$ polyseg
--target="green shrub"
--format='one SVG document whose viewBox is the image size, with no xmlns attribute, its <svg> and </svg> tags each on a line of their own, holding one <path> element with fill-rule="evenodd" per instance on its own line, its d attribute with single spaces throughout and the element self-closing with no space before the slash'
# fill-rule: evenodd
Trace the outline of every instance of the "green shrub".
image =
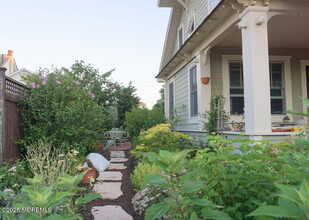
<svg viewBox="0 0 309 220">
<path fill-rule="evenodd" d="M 161 172 L 161 171 L 160 167 L 156 166 L 155 164 L 151 164 L 146 162 L 140 162 L 135 168 L 133 172 L 130 177 L 131 177 L 131 181 L 135 191 L 137 191 L 141 190 L 141 188 L 143 180 L 144 177 L 149 174 L 153 174 Z"/>
<path fill-rule="evenodd" d="M 275 183 L 284 183 L 291 181 L 295 183 L 309 174 L 299 174 L 307 168 L 301 167 L 305 163 L 298 162 L 291 152 L 284 153 L 280 149 L 280 145 L 273 146 L 264 141 L 257 142 L 247 139 L 236 139 L 232 141 L 225 140 L 220 136 L 208 136 L 209 144 L 212 148 L 201 150 L 198 152 L 195 160 L 190 161 L 189 170 L 200 169 L 198 179 L 205 182 L 204 186 L 200 192 L 216 204 L 224 207 L 224 211 L 228 213 L 233 219 L 245 219 L 245 216 L 254 210 L 260 205 L 264 203 L 272 205 L 276 204 L 277 199 L 271 195 L 277 191 Z M 236 152 L 233 144 L 237 143 L 241 145 Z M 294 163 L 288 163 L 288 159 L 283 157 L 283 155 L 291 159 Z M 291 172 L 298 176 L 293 177 Z M 309 157 L 307 153 L 305 157 Z"/>
<path fill-rule="evenodd" d="M 17 190 L 18 192 L 24 183 L 25 185 L 25 178 L 28 178 L 34 176 L 29 168 L 28 163 L 24 160 L 18 160 L 13 163 L 11 162 L 4 162 L 0 168 L 0 173 L 2 177 L 0 180 L 0 191 L 4 190 L 5 189 L 11 189 L 16 192 Z"/>
<path fill-rule="evenodd" d="M 53 141 L 53 144 L 58 147 L 65 146 L 78 151 L 82 154 L 86 154 L 89 150 L 89 148 L 96 139 L 101 128 L 104 116 L 102 107 L 97 104 L 95 94 L 80 85 L 80 82 L 76 81 L 71 78 L 56 72 L 44 76 L 40 75 L 34 78 L 30 84 L 32 89 L 29 95 L 20 100 L 19 104 L 23 118 L 25 138 L 22 142 L 22 153 L 26 153 L 25 145 L 45 137 Z"/>
<path fill-rule="evenodd" d="M 136 148 L 131 151 L 131 155 L 138 158 L 142 157 L 142 152 L 159 152 L 159 150 L 178 151 L 187 147 L 188 140 L 193 140 L 189 136 L 178 132 L 172 131 L 171 130 L 171 125 L 169 124 L 159 124 L 156 126 L 151 128 L 146 131 L 141 132 L 139 137 L 138 138 L 138 142 L 140 143 Z"/>
<path fill-rule="evenodd" d="M 159 188 L 168 195 L 159 203 L 153 205 L 148 208 L 145 213 L 145 220 L 162 219 L 179 219 L 183 220 L 192 219 L 213 219 L 230 220 L 231 218 L 225 213 L 219 210 L 221 207 L 216 205 L 200 192 L 206 182 L 193 178 L 198 174 L 195 172 L 187 172 L 187 165 L 188 161 L 186 159 L 189 150 L 184 150 L 180 152 L 174 153 L 166 151 L 160 151 L 159 154 L 153 153 L 145 153 L 149 161 L 154 163 L 163 170 L 164 174 L 155 174 L 146 176 L 143 183 L 143 188 L 150 186 Z"/>
<path fill-rule="evenodd" d="M 146 130 L 156 125 L 164 122 L 165 121 L 164 114 L 159 107 L 155 107 L 151 110 L 150 110 L 146 108 L 140 108 L 134 107 L 130 112 L 126 112 L 124 126 L 125 124 L 125 130 L 129 133 L 131 142 L 132 141 L 136 139 L 139 135 L 142 130 Z"/>
</svg>

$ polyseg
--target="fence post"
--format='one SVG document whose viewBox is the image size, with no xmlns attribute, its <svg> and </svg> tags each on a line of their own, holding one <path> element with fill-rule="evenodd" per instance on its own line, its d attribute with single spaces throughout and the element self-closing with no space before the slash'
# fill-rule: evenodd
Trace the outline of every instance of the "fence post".
<svg viewBox="0 0 309 220">
<path fill-rule="evenodd" d="M 0 162 L 3 162 L 4 158 L 5 140 L 5 96 L 6 90 L 5 77 L 5 73 L 7 69 L 3 67 L 0 67 Z"/>
</svg>

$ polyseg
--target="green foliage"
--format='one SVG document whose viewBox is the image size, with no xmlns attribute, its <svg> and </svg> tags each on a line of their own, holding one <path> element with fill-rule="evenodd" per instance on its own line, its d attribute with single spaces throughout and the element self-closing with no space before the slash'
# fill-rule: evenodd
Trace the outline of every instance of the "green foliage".
<svg viewBox="0 0 309 220">
<path fill-rule="evenodd" d="M 25 182 L 24 178 L 28 178 L 33 176 L 32 172 L 30 170 L 28 165 L 26 161 L 22 160 L 18 160 L 13 163 L 11 162 L 4 162 L 0 168 L 0 173 L 2 178 L 0 178 L 0 191 L 6 189 L 11 189 L 15 191 L 19 191 L 21 187 Z"/>
<path fill-rule="evenodd" d="M 139 136 L 138 141 L 140 143 L 136 148 L 131 151 L 131 155 L 138 158 L 142 157 L 142 152 L 159 152 L 159 150 L 179 151 L 179 150 L 187 148 L 186 141 L 193 139 L 186 135 L 178 132 L 172 131 L 171 130 L 171 125 L 169 124 L 159 124 L 154 127 L 151 128 L 146 131 L 142 131 Z"/>
<path fill-rule="evenodd" d="M 137 191 L 141 190 L 142 186 L 143 179 L 146 175 L 151 174 L 155 174 L 161 172 L 161 169 L 157 165 L 145 162 L 140 162 L 135 168 L 133 172 L 130 177 L 131 177 L 131 182 L 133 186 L 135 191 Z"/>
<path fill-rule="evenodd" d="M 82 179 L 85 172 L 84 172 L 74 176 L 66 175 L 61 178 L 59 182 L 55 182 L 48 186 L 42 186 L 41 184 L 43 180 L 43 176 L 36 176 L 31 179 L 27 179 L 30 185 L 24 185 L 22 188 L 23 195 L 19 200 L 15 201 L 14 208 L 25 209 L 33 207 L 36 207 L 40 209 L 40 211 L 28 212 L 23 212 L 19 213 L 19 218 L 24 219 L 83 219 L 79 214 L 75 214 L 77 210 L 78 205 L 87 203 L 96 198 L 102 197 L 98 194 L 94 193 L 88 194 L 82 197 L 81 197 L 79 192 L 85 189 L 78 187 L 78 184 Z M 15 219 L 14 214 L 4 213 L 4 215 L 10 219 Z"/>
<path fill-rule="evenodd" d="M 200 191 L 205 183 L 199 180 L 193 179 L 193 173 L 183 174 L 186 172 L 187 162 L 186 157 L 190 150 L 184 150 L 177 153 L 173 153 L 161 150 L 159 154 L 153 153 L 146 153 L 147 159 L 161 168 L 164 172 L 164 174 L 160 174 L 148 175 L 144 180 L 143 187 L 150 185 L 167 191 L 167 197 L 161 202 L 151 206 L 145 211 L 145 220 L 158 219 L 164 217 L 164 219 L 184 219 L 182 220 L 191 219 L 231 219 L 227 214 L 221 211 L 217 210 L 219 207 L 206 198 L 200 197 Z"/>
<path fill-rule="evenodd" d="M 113 120 L 112 114 L 107 114 L 107 119 L 110 123 L 106 123 L 104 128 L 107 130 L 111 129 L 113 127 L 119 127 L 123 126 L 125 116 L 125 112 L 130 111 L 132 107 L 137 106 L 140 100 L 135 94 L 136 89 L 130 81 L 128 87 L 113 81 L 109 78 L 114 71 L 114 69 L 106 73 L 101 75 L 98 70 L 94 68 L 90 65 L 85 65 L 84 61 L 76 61 L 70 69 L 62 68 L 62 71 L 79 81 L 83 87 L 90 89 L 96 96 L 96 100 L 98 104 L 102 106 L 109 111 L 114 109 L 115 106 L 117 109 L 116 121 Z"/>
<path fill-rule="evenodd" d="M 132 84 L 131 81 L 127 87 L 118 84 L 116 87 L 115 93 L 114 95 L 116 99 L 117 107 L 117 112 L 118 116 L 117 120 L 115 124 L 116 127 L 121 127 L 123 126 L 125 122 L 126 112 L 129 112 L 132 108 L 137 106 L 141 100 L 135 95 L 136 89 Z"/>
<path fill-rule="evenodd" d="M 213 96 L 210 101 L 210 110 L 201 115 L 206 119 L 205 126 L 205 128 L 210 134 L 214 132 L 218 132 L 218 123 L 218 118 L 222 118 L 220 119 L 225 120 L 229 119 L 229 118 L 228 114 L 224 111 L 225 98 L 221 95 L 219 96 Z"/>
<path fill-rule="evenodd" d="M 198 179 L 205 182 L 201 193 L 215 203 L 222 206 L 224 211 L 228 213 L 233 219 L 244 219 L 246 215 L 256 208 L 260 204 L 266 201 L 271 204 L 275 203 L 276 199 L 270 196 L 275 190 L 274 183 L 282 178 L 282 169 L 283 159 L 277 157 L 275 153 L 268 148 L 267 143 L 257 142 L 247 139 L 236 139 L 232 141 L 225 140 L 220 135 L 207 137 L 210 148 L 198 151 L 196 159 L 191 161 L 189 170 L 199 168 L 201 173 Z M 234 145 L 236 143 L 241 145 L 235 152 Z"/>
<path fill-rule="evenodd" d="M 42 176 L 42 184 L 50 185 L 51 184 L 58 181 L 60 177 L 62 177 L 66 174 L 74 175 L 78 173 L 78 167 L 82 161 L 77 160 L 78 152 L 74 150 L 62 149 L 52 145 L 54 144 L 45 140 L 38 140 L 38 141 L 28 145 L 27 150 L 26 159 L 28 163 L 32 173 L 38 176 Z"/>
<path fill-rule="evenodd" d="M 294 187 L 286 185 L 276 185 L 280 190 L 279 197 L 278 206 L 261 206 L 247 216 L 258 216 L 283 217 L 298 220 L 304 220 L 309 219 L 309 185 L 305 179 L 301 185 L 299 190 Z"/>
<path fill-rule="evenodd" d="M 146 130 L 156 125 L 164 122 L 165 121 L 164 114 L 160 108 L 155 107 L 151 110 L 150 110 L 146 108 L 140 108 L 134 107 L 131 111 L 126 113 L 125 116 L 125 120 L 124 124 L 125 126 L 125 130 L 129 133 L 130 137 L 129 135 L 131 141 L 138 137 L 140 133 L 142 130 Z"/>
<path fill-rule="evenodd" d="M 54 146 L 61 147 L 67 146 L 71 149 L 77 150 L 82 154 L 86 154 L 89 150 L 90 146 L 97 137 L 102 125 L 104 118 L 102 106 L 98 105 L 95 96 L 89 88 L 83 87 L 80 83 L 68 75 L 63 75 L 56 70 L 45 76 L 39 74 L 34 79 L 33 75 L 31 85 L 33 88 L 28 96 L 20 100 L 19 104 L 23 118 L 25 137 L 21 150 L 25 154 L 25 145 L 45 137 L 53 141 Z"/>
<path fill-rule="evenodd" d="M 164 115 L 164 88 L 161 88 L 159 92 L 160 94 L 160 98 L 153 107 L 153 108 L 157 108 L 161 113 L 162 114 Z"/>
</svg>

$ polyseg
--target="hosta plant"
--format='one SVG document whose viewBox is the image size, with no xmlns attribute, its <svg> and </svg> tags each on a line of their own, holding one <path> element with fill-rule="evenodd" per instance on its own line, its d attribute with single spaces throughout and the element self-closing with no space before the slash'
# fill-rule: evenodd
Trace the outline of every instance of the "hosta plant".
<svg viewBox="0 0 309 220">
<path fill-rule="evenodd" d="M 205 182 L 197 180 L 193 177 L 199 174 L 193 171 L 186 174 L 186 166 L 187 162 L 186 157 L 190 150 L 184 150 L 177 153 L 173 153 L 161 150 L 159 154 L 151 152 L 145 154 L 150 162 L 154 163 L 162 169 L 163 173 L 159 174 L 147 175 L 144 180 L 143 187 L 151 186 L 166 190 L 167 197 L 161 202 L 151 206 L 145 211 L 145 220 L 159 219 L 163 217 L 166 219 L 180 219 L 184 220 L 189 219 L 193 220 L 202 219 L 231 219 L 226 213 L 218 210 L 220 208 L 205 197 L 200 196 L 199 193 Z"/>
</svg>

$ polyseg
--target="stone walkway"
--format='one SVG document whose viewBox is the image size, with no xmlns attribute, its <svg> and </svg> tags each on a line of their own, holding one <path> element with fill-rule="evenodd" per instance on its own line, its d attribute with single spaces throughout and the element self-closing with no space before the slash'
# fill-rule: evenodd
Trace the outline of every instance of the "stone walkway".
<svg viewBox="0 0 309 220">
<path fill-rule="evenodd" d="M 102 195 L 102 199 L 107 199 L 114 200 L 118 198 L 124 194 L 121 190 L 122 178 L 122 173 L 118 170 L 127 169 L 127 167 L 123 164 L 128 160 L 125 156 L 124 151 L 110 151 L 110 157 L 111 157 L 110 161 L 111 163 L 108 169 L 108 171 L 100 172 L 96 182 L 94 186 L 93 190 Z M 91 211 L 93 216 L 94 216 L 94 220 L 133 220 L 133 217 L 123 210 L 122 207 L 115 205 L 108 205 L 104 206 L 96 206 L 92 207 Z"/>
</svg>

